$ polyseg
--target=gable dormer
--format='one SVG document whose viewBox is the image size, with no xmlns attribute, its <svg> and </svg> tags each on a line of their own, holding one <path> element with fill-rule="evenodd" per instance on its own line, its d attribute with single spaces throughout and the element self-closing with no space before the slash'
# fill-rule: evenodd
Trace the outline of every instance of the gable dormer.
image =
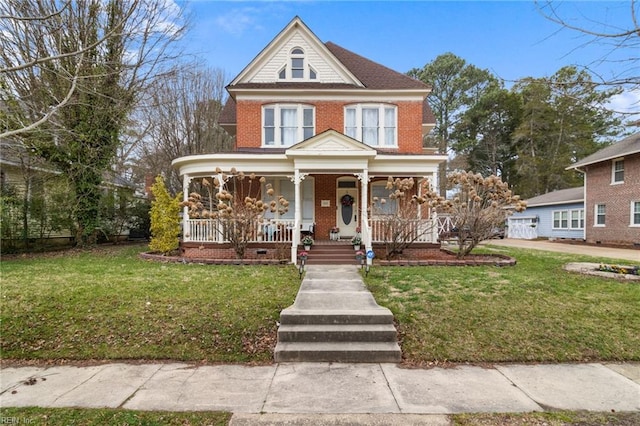
<svg viewBox="0 0 640 426">
<path fill-rule="evenodd" d="M 345 84 L 360 87 L 365 87 L 331 52 L 303 22 L 299 17 L 295 17 L 258 55 L 230 84 L 229 87 L 245 84 L 286 83 L 300 83 L 304 82 Z"/>
</svg>

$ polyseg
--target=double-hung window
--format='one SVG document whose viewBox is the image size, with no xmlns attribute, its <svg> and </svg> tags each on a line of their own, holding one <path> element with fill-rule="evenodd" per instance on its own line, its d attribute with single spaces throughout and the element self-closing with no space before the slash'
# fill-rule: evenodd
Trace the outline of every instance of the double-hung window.
<svg viewBox="0 0 640 426">
<path fill-rule="evenodd" d="M 571 221 L 570 228 L 573 229 L 584 229 L 584 211 L 583 209 L 579 209 L 577 210 L 572 210 L 570 211 Z"/>
<path fill-rule="evenodd" d="M 309 138 L 313 136 L 315 131 L 315 115 L 313 106 L 299 104 L 273 104 L 263 107 L 263 146 L 268 147 L 288 147 Z"/>
<path fill-rule="evenodd" d="M 606 205 L 604 204 L 596 204 L 595 207 L 595 215 L 594 226 L 605 226 L 606 212 Z"/>
<path fill-rule="evenodd" d="M 357 104 L 345 106 L 345 113 L 344 128 L 345 134 L 370 146 L 383 147 L 397 147 L 397 106 L 386 104 Z"/>
<path fill-rule="evenodd" d="M 619 183 L 623 183 L 624 181 L 624 159 L 616 159 L 618 160 L 613 160 L 612 165 L 612 183 L 614 184 Z"/>
<path fill-rule="evenodd" d="M 640 226 L 640 201 L 632 201 L 631 204 L 631 210 L 630 214 L 631 220 L 630 226 Z"/>
<path fill-rule="evenodd" d="M 371 188 L 372 206 L 372 213 L 374 216 L 383 215 L 394 215 L 397 213 L 398 205 L 398 199 L 390 199 L 391 191 L 386 188 L 387 181 L 383 181 L 381 182 L 373 182 L 370 187 Z"/>
<path fill-rule="evenodd" d="M 567 209 L 562 211 L 554 211 L 553 214 L 553 229 L 568 229 L 568 213 Z"/>
</svg>

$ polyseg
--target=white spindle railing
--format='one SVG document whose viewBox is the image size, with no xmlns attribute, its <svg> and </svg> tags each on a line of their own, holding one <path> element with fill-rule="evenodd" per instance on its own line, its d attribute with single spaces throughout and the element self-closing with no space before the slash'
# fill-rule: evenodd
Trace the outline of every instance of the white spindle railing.
<svg viewBox="0 0 640 426">
<path fill-rule="evenodd" d="M 202 242 L 223 243 L 228 242 L 226 235 L 227 230 L 230 225 L 230 221 L 223 221 L 215 219 L 187 219 L 186 231 L 183 237 L 184 242 Z M 291 242 L 293 237 L 294 224 L 294 220 L 280 220 L 273 219 L 258 221 L 248 238 L 248 242 Z"/>
<path fill-rule="evenodd" d="M 433 219 L 426 219 L 404 220 L 398 225 L 402 227 L 402 234 L 408 239 L 417 242 L 433 243 L 437 242 L 440 222 L 435 218 Z M 388 221 L 382 218 L 372 218 L 370 221 L 370 228 L 372 242 L 385 242 L 385 233 L 388 226 Z"/>
</svg>

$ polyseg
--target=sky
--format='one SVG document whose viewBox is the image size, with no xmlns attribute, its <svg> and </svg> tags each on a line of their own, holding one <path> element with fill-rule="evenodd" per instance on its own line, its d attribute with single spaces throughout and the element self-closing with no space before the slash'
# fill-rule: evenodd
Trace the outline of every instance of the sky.
<svg viewBox="0 0 640 426">
<path fill-rule="evenodd" d="M 545 4 L 528 1 L 317 1 L 309 0 L 287 1 L 221 1 L 205 0 L 175 1 L 191 15 L 192 27 L 185 39 L 185 50 L 198 55 L 210 66 L 224 71 L 228 83 L 295 17 L 299 16 L 322 42 L 331 41 L 351 51 L 402 73 L 414 68 L 421 68 L 441 54 L 451 52 L 480 68 L 487 69 L 503 80 L 508 87 L 520 78 L 550 76 L 566 65 L 587 66 L 606 78 L 625 72 L 638 74 L 640 69 L 631 69 L 626 59 L 640 56 L 632 47 L 612 51 L 612 46 L 596 41 L 591 37 L 563 27 L 545 18 L 539 9 Z M 598 31 L 632 27 L 630 1 L 554 2 L 560 15 L 572 24 Z M 614 108 L 640 112 L 640 91 L 624 93 L 616 98 Z M 636 13 L 640 14 L 640 6 L 636 3 Z"/>
</svg>

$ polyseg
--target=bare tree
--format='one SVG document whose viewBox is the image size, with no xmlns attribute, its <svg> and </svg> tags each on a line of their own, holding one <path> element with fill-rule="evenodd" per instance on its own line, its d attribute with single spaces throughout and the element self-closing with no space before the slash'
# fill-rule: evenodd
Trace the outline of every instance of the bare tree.
<svg viewBox="0 0 640 426">
<path fill-rule="evenodd" d="M 120 142 L 119 138 L 128 116 L 146 86 L 166 69 L 165 64 L 176 57 L 169 52 L 173 41 L 180 37 L 184 29 L 179 8 L 163 0 L 35 0 L 29 1 L 7 0 L 2 3 L 0 26 L 0 93 L 3 103 L 4 136 L 9 136 L 34 152 L 67 176 L 72 185 L 77 202 L 75 216 L 78 226 L 78 244 L 93 232 L 98 225 L 98 206 L 103 173 L 110 168 Z"/>
<path fill-rule="evenodd" d="M 136 152 L 139 159 L 139 165 L 143 174 L 164 175 L 167 187 L 174 193 L 182 189 L 182 185 L 178 172 L 171 167 L 171 161 L 182 156 L 217 152 L 230 150 L 232 141 L 230 136 L 218 125 L 218 119 L 223 106 L 225 78 L 223 70 L 207 68 L 197 64 L 188 64 L 161 79 L 156 80 L 147 92 L 146 105 L 137 113 L 138 126 L 144 129 L 144 136 L 137 148 Z"/>
<path fill-rule="evenodd" d="M 610 47 L 609 53 L 599 58 L 594 58 L 592 64 L 584 67 L 602 84 L 613 86 L 625 86 L 632 90 L 640 88 L 640 74 L 639 70 L 640 58 L 640 2 L 633 0 L 629 0 L 629 20 L 625 22 L 617 22 L 608 23 L 603 20 L 598 22 L 580 15 L 580 19 L 585 23 L 575 23 L 575 19 L 568 18 L 567 13 L 562 11 L 559 4 L 551 1 L 537 2 L 537 8 L 544 17 L 558 24 L 564 28 L 580 33 L 587 37 L 585 45 L 595 43 Z M 600 75 L 592 67 L 603 63 L 610 63 L 615 65 L 614 69 L 620 70 L 612 75 Z M 617 53 L 622 49 L 632 52 L 629 56 L 621 56 Z M 611 7 L 611 4 L 603 4 L 603 7 Z"/>
</svg>

